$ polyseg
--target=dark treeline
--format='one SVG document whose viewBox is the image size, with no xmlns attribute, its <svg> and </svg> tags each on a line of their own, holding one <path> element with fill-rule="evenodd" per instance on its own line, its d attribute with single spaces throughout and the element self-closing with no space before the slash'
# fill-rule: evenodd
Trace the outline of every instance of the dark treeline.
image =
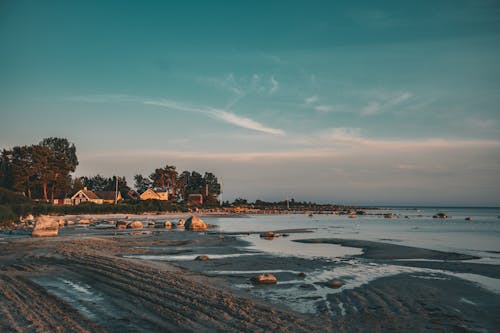
<svg viewBox="0 0 500 333">
<path fill-rule="evenodd" d="M 3 148 L 0 158 L 0 186 L 10 189 L 14 191 L 24 193 L 29 199 L 38 198 L 48 201 L 54 197 L 64 195 L 70 192 L 72 188 L 72 180 L 70 173 L 74 172 L 78 164 L 75 145 L 70 143 L 67 139 L 61 138 L 46 138 L 39 143 L 34 145 L 24 146 L 16 146 L 9 150 Z"/>
</svg>

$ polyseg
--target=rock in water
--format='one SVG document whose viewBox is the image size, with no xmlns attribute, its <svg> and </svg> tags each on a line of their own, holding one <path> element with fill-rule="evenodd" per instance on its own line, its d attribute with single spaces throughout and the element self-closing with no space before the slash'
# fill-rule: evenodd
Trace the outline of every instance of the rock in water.
<svg viewBox="0 0 500 333">
<path fill-rule="evenodd" d="M 142 222 L 138 221 L 133 221 L 135 222 L 132 222 L 127 225 L 127 229 L 142 229 L 143 227 L 143 226 Z"/>
<path fill-rule="evenodd" d="M 343 282 L 339 280 L 332 280 L 327 283 L 327 286 L 332 288 L 337 289 L 343 286 Z"/>
<path fill-rule="evenodd" d="M 261 274 L 252 278 L 251 281 L 255 284 L 276 284 L 277 282 L 277 280 L 275 276 L 271 274 Z"/>
<path fill-rule="evenodd" d="M 40 216 L 35 223 L 32 233 L 32 237 L 43 237 L 58 236 L 59 222 L 57 218 L 48 216 Z"/>
<path fill-rule="evenodd" d="M 184 227 L 185 223 L 186 222 L 182 219 L 181 219 L 177 222 L 176 227 Z"/>
<path fill-rule="evenodd" d="M 207 226 L 205 222 L 199 218 L 195 216 L 191 216 L 185 221 L 184 226 L 186 230 L 197 231 L 202 230 L 206 230 L 207 228 Z"/>
<path fill-rule="evenodd" d="M 195 260 L 200 261 L 205 261 L 209 260 L 209 257 L 206 255 L 199 255 L 201 256 L 197 256 L 195 259 Z"/>
</svg>

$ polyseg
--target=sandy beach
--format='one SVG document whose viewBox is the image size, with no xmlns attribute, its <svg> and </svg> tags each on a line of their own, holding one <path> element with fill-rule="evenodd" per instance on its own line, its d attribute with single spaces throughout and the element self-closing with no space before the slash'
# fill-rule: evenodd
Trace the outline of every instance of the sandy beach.
<svg viewBox="0 0 500 333">
<path fill-rule="evenodd" d="M 379 242 L 339 239 L 296 239 L 297 243 L 324 244 L 338 244 L 363 249 L 361 254 L 335 260 L 318 259 L 310 260 L 296 256 L 276 256 L 249 250 L 243 237 L 259 232 L 225 233 L 216 229 L 200 232 L 146 228 L 138 231 L 94 228 L 76 225 L 61 229 L 60 236 L 44 238 L 4 238 L 0 242 L 1 331 L 10 332 L 210 332 L 353 332 L 366 330 L 384 332 L 415 331 L 495 331 L 500 324 L 497 314 L 500 308 L 498 295 L 464 279 L 439 273 L 438 269 L 459 273 L 480 274 L 496 279 L 500 278 L 500 266 L 474 263 L 474 256 Z M 366 273 L 367 280 L 354 288 L 331 289 L 324 282 L 333 277 L 345 278 L 343 270 L 360 261 L 375 269 Z M 278 279 L 278 284 L 269 286 L 254 286 L 249 280 L 259 272 L 272 272 Z M 378 267 L 391 267 L 408 267 L 410 271 L 400 270 L 389 276 L 376 276 Z M 300 237 L 312 231 L 305 229 L 274 230 Z M 193 260 L 199 254 L 207 254 L 211 260 L 203 261 Z M 323 278 L 314 279 L 316 272 L 321 272 Z"/>
</svg>

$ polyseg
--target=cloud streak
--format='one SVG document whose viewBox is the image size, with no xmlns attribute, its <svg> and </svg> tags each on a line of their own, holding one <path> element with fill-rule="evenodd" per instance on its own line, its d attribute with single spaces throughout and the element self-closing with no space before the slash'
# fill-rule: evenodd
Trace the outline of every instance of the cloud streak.
<svg viewBox="0 0 500 333">
<path fill-rule="evenodd" d="M 163 107 L 180 111 L 195 112 L 205 114 L 215 119 L 240 127 L 251 130 L 274 135 L 285 135 L 285 131 L 281 129 L 269 127 L 249 118 L 240 116 L 223 110 L 209 107 L 192 106 L 169 100 L 147 100 L 142 103 L 147 105 L 151 105 Z"/>
</svg>

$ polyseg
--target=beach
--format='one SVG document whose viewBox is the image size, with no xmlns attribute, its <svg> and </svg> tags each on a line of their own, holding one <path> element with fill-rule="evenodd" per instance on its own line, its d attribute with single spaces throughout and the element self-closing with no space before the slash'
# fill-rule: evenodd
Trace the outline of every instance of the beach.
<svg viewBox="0 0 500 333">
<path fill-rule="evenodd" d="M 62 228 L 58 237 L 34 238 L 21 235 L 5 236 L 0 242 L 1 331 L 10 332 L 130 332 L 351 332 L 366 331 L 383 332 L 462 331 L 493 332 L 498 328 L 500 265 L 496 263 L 497 253 L 486 259 L 483 249 L 456 251 L 449 246 L 440 248 L 414 246 L 419 235 L 403 243 L 396 232 L 386 240 L 363 237 L 374 232 L 372 227 L 387 222 L 379 217 L 368 217 L 355 223 L 341 217 L 308 218 L 304 216 L 282 217 L 206 217 L 213 226 L 204 232 L 191 232 L 180 229 L 145 228 L 140 230 L 103 229 L 96 227 L 104 216 L 95 216 L 96 224 L 89 226 L 75 225 Z M 252 283 L 250 279 L 261 272 L 276 275 L 278 284 L 261 286 Z M 405 229 L 412 230 L 417 223 L 421 232 L 430 222 L 422 219 L 406 222 Z M 280 237 L 270 240 L 258 236 L 264 230 L 280 233 Z M 145 216 L 142 223 L 153 220 L 160 221 L 167 216 Z M 333 288 L 328 283 L 334 279 L 342 281 L 342 287 Z M 126 216 L 107 216 L 103 224 Z M 401 228 L 402 220 L 393 222 L 388 228 Z M 207 255 L 210 260 L 195 260 L 198 255 Z M 66 216 L 68 220 L 88 217 Z"/>
</svg>

